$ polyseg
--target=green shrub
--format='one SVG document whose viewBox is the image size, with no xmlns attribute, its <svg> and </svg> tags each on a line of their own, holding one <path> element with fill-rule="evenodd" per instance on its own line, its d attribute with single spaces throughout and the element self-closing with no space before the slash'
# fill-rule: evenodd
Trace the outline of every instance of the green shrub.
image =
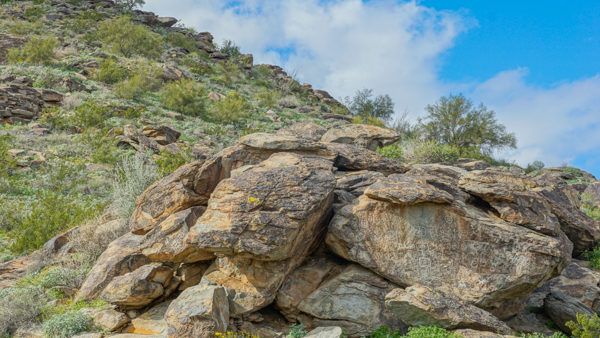
<svg viewBox="0 0 600 338">
<path fill-rule="evenodd" d="M 16 162 L 13 156 L 9 152 L 13 138 L 12 136 L 8 135 L 0 135 L 0 177 L 4 178 L 8 178 L 11 172 L 16 166 Z"/>
<path fill-rule="evenodd" d="M 581 207 L 582 211 L 592 219 L 600 221 L 600 208 L 595 202 L 592 196 L 586 193 L 584 193 L 581 197 L 582 203 Z"/>
<path fill-rule="evenodd" d="M 220 52 L 230 57 L 237 57 L 241 55 L 240 49 L 233 41 L 229 40 L 225 40 L 219 49 Z"/>
<path fill-rule="evenodd" d="M 412 338 L 463 338 L 460 335 L 450 332 L 445 329 L 439 327 L 433 326 L 422 326 L 418 327 L 413 327 L 409 328 L 408 333 L 403 337 Z"/>
<path fill-rule="evenodd" d="M 198 51 L 197 43 L 194 38 L 184 34 L 177 32 L 169 32 L 166 37 L 166 41 L 170 46 L 183 48 L 193 53 Z"/>
<path fill-rule="evenodd" d="M 588 315 L 580 313 L 576 315 L 576 321 L 570 321 L 565 324 L 571 331 L 572 336 L 575 338 L 595 338 L 600 337 L 600 318 L 598 314 Z"/>
<path fill-rule="evenodd" d="M 115 139 L 112 137 L 108 136 L 102 131 L 91 129 L 87 129 L 80 136 L 79 141 L 89 149 L 89 159 L 94 163 L 115 164 L 119 161 L 121 157 L 127 150 L 117 147 Z"/>
<path fill-rule="evenodd" d="M 113 207 L 122 218 L 129 218 L 134 209 L 137 197 L 151 184 L 159 178 L 158 170 L 156 164 L 149 158 L 142 154 L 136 154 L 124 158 L 116 169 L 116 178 L 113 184 L 113 190 L 111 198 Z"/>
<path fill-rule="evenodd" d="M 208 119 L 216 122 L 225 123 L 235 123 L 244 118 L 249 117 L 251 106 L 238 92 L 232 91 L 224 98 L 214 103 L 212 108 L 209 113 Z"/>
<path fill-rule="evenodd" d="M 379 127 L 384 127 L 386 126 L 384 121 L 376 117 L 370 116 L 358 116 L 358 115 L 353 117 L 352 122 L 352 123 L 357 124 L 364 124 L 371 125 Z"/>
<path fill-rule="evenodd" d="M 369 338 L 401 338 L 403 334 L 399 331 L 394 331 L 389 328 L 385 326 L 381 326 L 383 327 L 380 327 L 369 335 Z"/>
<path fill-rule="evenodd" d="M 289 338 L 301 338 L 305 337 L 308 333 L 303 324 L 295 324 L 290 326 L 290 330 L 287 335 L 286 337 Z"/>
<path fill-rule="evenodd" d="M 402 148 L 398 145 L 397 144 L 393 144 L 383 147 L 379 148 L 377 151 L 379 154 L 387 158 L 399 160 L 403 158 L 403 152 Z"/>
<path fill-rule="evenodd" d="M 105 49 L 117 54 L 127 57 L 140 56 L 156 59 L 160 56 L 163 50 L 163 38 L 158 34 L 153 32 L 143 25 L 133 23 L 130 17 L 125 16 L 106 20 L 100 23 L 97 34 Z"/>
<path fill-rule="evenodd" d="M 43 33 L 44 26 L 42 21 L 38 21 L 32 22 L 21 20 L 15 20 L 13 21 L 6 21 L 6 25 L 8 26 L 8 31 L 14 35 L 23 36 L 35 34 L 39 34 Z"/>
<path fill-rule="evenodd" d="M 58 40 L 54 36 L 42 37 L 36 37 L 31 38 L 21 49 L 14 48 L 9 50 L 8 55 L 8 59 L 10 63 L 44 64 L 49 64 L 54 60 L 55 50 L 58 44 Z"/>
<path fill-rule="evenodd" d="M 598 246 L 597 246 L 593 249 L 584 253 L 583 256 L 584 259 L 589 261 L 592 267 L 596 269 L 600 270 L 600 245 Z"/>
<path fill-rule="evenodd" d="M 174 110 L 187 115 L 196 116 L 203 116 L 206 114 L 207 94 L 204 86 L 190 79 L 184 79 L 166 84 L 161 91 L 160 97 L 162 103 L 166 108 Z"/>
<path fill-rule="evenodd" d="M 23 12 L 25 18 L 30 21 L 35 21 L 39 19 L 44 15 L 45 11 L 41 6 L 37 6 L 33 5 L 35 6 L 30 6 L 26 8 L 25 7 L 24 14 Z"/>
<path fill-rule="evenodd" d="M 533 162 L 528 164 L 525 170 L 526 173 L 530 173 L 535 172 L 541 170 L 545 167 L 545 164 L 541 161 L 535 161 Z"/>
<path fill-rule="evenodd" d="M 123 81 L 128 78 L 129 74 L 128 70 L 124 67 L 118 64 L 115 60 L 111 59 L 104 59 L 100 64 L 98 69 L 95 74 L 95 80 L 103 82 L 109 84 L 114 84 L 118 82 Z"/>
<path fill-rule="evenodd" d="M 10 337 L 13 332 L 18 328 L 22 326 L 34 323 L 43 310 L 43 308 L 48 300 L 43 288 L 37 287 L 20 287 L 0 289 L 0 336 L 6 336 Z"/>
<path fill-rule="evenodd" d="M 269 90 L 268 88 L 261 88 L 255 95 L 255 99 L 257 100 L 258 104 L 258 106 L 264 108 L 269 109 L 275 107 L 280 98 L 280 97 L 279 93 L 273 90 Z"/>
<path fill-rule="evenodd" d="M 174 153 L 166 151 L 162 151 L 156 160 L 156 164 L 158 167 L 158 171 L 160 175 L 165 176 L 172 173 L 181 166 L 185 164 L 191 160 L 191 156 L 188 155 L 182 151 Z"/>
<path fill-rule="evenodd" d="M 547 334 L 537 333 L 532 333 L 520 335 L 519 337 L 526 338 L 567 338 L 569 337 L 560 332 L 556 332 L 549 336 L 545 335 Z"/>
<path fill-rule="evenodd" d="M 82 332 L 89 331 L 92 327 L 92 321 L 90 317 L 80 311 L 74 311 L 61 314 L 59 314 L 52 317 L 43 324 L 44 334 L 49 337 L 62 338 L 69 338 Z"/>
<path fill-rule="evenodd" d="M 114 89 L 116 96 L 126 99 L 138 99 L 143 95 L 148 92 L 160 89 L 162 70 L 157 66 L 152 64 L 142 63 L 138 65 L 129 78 L 117 84 Z"/>
<path fill-rule="evenodd" d="M 17 225 L 13 232 L 14 241 L 10 249 L 19 253 L 31 251 L 39 248 L 48 240 L 57 234 L 72 227 L 77 225 L 85 220 L 95 216 L 100 210 L 100 205 L 94 203 L 90 203 L 88 199 L 77 196 L 65 196 L 53 191 L 41 191 L 39 196 L 36 196 L 36 202 L 31 206 L 31 210 Z"/>
<path fill-rule="evenodd" d="M 415 163 L 455 163 L 461 156 L 461 152 L 457 147 L 445 144 L 440 144 L 435 141 L 422 141 L 424 142 L 415 141 L 408 145 L 408 149 L 406 151 L 406 157 L 411 161 Z"/>
</svg>

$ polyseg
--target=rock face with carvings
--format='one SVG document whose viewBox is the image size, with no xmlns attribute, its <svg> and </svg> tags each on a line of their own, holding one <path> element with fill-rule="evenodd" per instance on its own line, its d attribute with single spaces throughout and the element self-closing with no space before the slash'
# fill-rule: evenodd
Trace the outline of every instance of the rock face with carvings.
<svg viewBox="0 0 600 338">
<path fill-rule="evenodd" d="M 147 189 L 137 200 L 137 206 L 129 222 L 132 231 L 114 242 L 99 259 L 79 292 L 78 299 L 103 298 L 122 311 L 149 309 L 152 318 L 164 313 L 164 321 L 156 331 L 172 336 L 209 336 L 218 331 L 250 329 L 276 336 L 282 322 L 301 322 L 316 335 L 342 332 L 351 337 L 364 336 L 382 326 L 403 330 L 414 325 L 438 325 L 451 330 L 511 334 L 517 320 L 534 291 L 546 283 L 547 292 L 538 307 L 561 326 L 572 314 L 564 308 L 597 310 L 594 274 L 568 264 L 576 247 L 580 251 L 597 241 L 598 223 L 578 211 L 579 203 L 572 187 L 554 175 L 529 176 L 512 170 L 481 166 L 463 168 L 440 165 L 406 165 L 381 157 L 374 149 L 399 139 L 389 130 L 358 125 L 325 128 L 305 122 L 271 134 L 251 134 L 211 157 L 187 164 Z M 139 134 L 166 142 L 176 140 L 177 135 L 165 128 L 147 128 Z M 589 286 L 580 292 L 579 282 Z"/>
</svg>

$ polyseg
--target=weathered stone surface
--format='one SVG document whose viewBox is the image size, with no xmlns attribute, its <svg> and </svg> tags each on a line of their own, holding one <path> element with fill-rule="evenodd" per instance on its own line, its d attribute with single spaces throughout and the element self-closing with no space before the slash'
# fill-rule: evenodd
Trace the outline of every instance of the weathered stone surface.
<svg viewBox="0 0 600 338">
<path fill-rule="evenodd" d="M 570 332 L 570 329 L 565 324 L 570 321 L 576 321 L 577 314 L 591 315 L 595 313 L 595 312 L 578 300 L 560 291 L 554 291 L 544 299 L 544 308 L 545 312 L 560 329 L 565 332 Z"/>
<path fill-rule="evenodd" d="M 182 291 L 190 287 L 197 285 L 201 280 L 205 272 L 206 272 L 210 265 L 208 262 L 202 262 L 200 263 L 183 264 L 178 268 L 177 275 L 181 277 L 181 282 L 178 289 Z"/>
<path fill-rule="evenodd" d="M 168 327 L 168 337 L 212 337 L 215 332 L 223 332 L 227 331 L 229 320 L 229 306 L 226 292 L 224 288 L 219 286 L 200 286 L 200 285 L 184 290 L 180 296 L 170 304 L 166 313 L 165 317 Z"/>
<path fill-rule="evenodd" d="M 584 191 L 582 195 L 586 200 L 587 198 L 587 202 L 593 206 L 600 208 L 600 182 L 594 182 L 596 183 L 589 184 Z"/>
<path fill-rule="evenodd" d="M 256 133 L 242 137 L 239 141 L 240 144 L 253 148 L 265 150 L 278 151 L 282 152 L 287 151 L 299 152 L 314 153 L 318 154 L 320 152 L 327 156 L 327 150 L 326 146 L 320 143 L 309 140 L 309 139 L 279 134 Z"/>
<path fill-rule="evenodd" d="M 205 209 L 205 207 L 199 206 L 177 212 L 171 215 L 161 222 L 146 235 L 140 247 L 141 253 L 147 257 L 152 261 L 156 262 L 189 263 L 214 259 L 213 255 L 208 255 L 194 245 L 190 245 L 186 240 L 190 228 L 194 225 Z"/>
<path fill-rule="evenodd" d="M 482 171 L 473 171 L 461 177 L 459 184 L 462 189 L 485 200 L 497 211 L 500 217 L 506 221 L 523 226 L 548 235 L 555 236 L 560 229 L 560 225 L 557 218 L 553 214 L 550 206 L 542 196 L 531 190 L 537 185 L 534 181 L 523 175 L 515 174 L 505 170 L 490 169 Z"/>
<path fill-rule="evenodd" d="M 10 83 L 0 84 L 0 122 L 10 122 L 29 121 L 37 118 L 44 107 L 59 104 L 62 100 L 62 95 L 56 92 L 48 90 L 39 90 L 34 88 L 29 84 L 20 83 L 16 81 Z"/>
<path fill-rule="evenodd" d="M 103 310 L 94 311 L 90 314 L 93 320 L 94 325 L 102 329 L 110 332 L 115 331 L 120 328 L 126 325 L 130 321 L 128 317 L 123 313 L 112 309 L 101 309 Z"/>
<path fill-rule="evenodd" d="M 392 144 L 400 139 L 400 136 L 393 131 L 393 130 L 369 125 L 357 124 L 345 124 L 328 130 L 321 139 L 322 142 L 335 143 L 352 144 L 372 150 L 375 150 L 380 147 Z"/>
<path fill-rule="evenodd" d="M 336 253 L 344 258 L 354 261 L 376 272 L 401 286 L 408 286 L 419 283 L 456 296 L 461 299 L 491 312 L 498 317 L 505 318 L 516 313 L 522 305 L 522 300 L 541 283 L 557 274 L 565 265 L 571 254 L 571 244 L 561 233 L 556 237 L 548 236 L 502 220 L 475 206 L 456 200 L 446 191 L 410 175 L 393 175 L 367 188 L 364 196 L 359 197 L 354 204 L 343 207 L 332 219 L 326 239 L 328 246 Z M 412 178 L 417 183 L 409 183 Z"/>
<path fill-rule="evenodd" d="M 181 133 L 167 126 L 144 126 L 142 130 L 142 134 L 152 139 L 156 142 L 161 145 L 167 145 L 175 142 L 180 138 Z"/>
<path fill-rule="evenodd" d="M 343 267 L 330 259 L 322 258 L 311 258 L 289 275 L 284 283 L 278 291 L 275 304 L 282 314 L 292 321 L 297 320 L 300 313 L 298 307 L 300 303 L 319 287 L 324 280 L 333 275 L 337 275 Z"/>
<path fill-rule="evenodd" d="M 404 323 L 410 326 L 439 326 L 448 329 L 473 329 L 508 334 L 512 331 L 507 325 L 489 313 L 472 305 L 466 303 L 452 296 L 445 295 L 441 293 L 420 285 L 414 285 L 405 289 L 395 289 L 386 295 L 386 307 L 391 311 Z"/>
<path fill-rule="evenodd" d="M 230 179 L 222 181 L 212 195 L 206 211 L 191 229 L 187 241 L 209 252 L 231 255 L 235 254 L 265 260 L 284 260 L 292 257 L 305 245 L 314 241 L 320 229 L 321 223 L 331 207 L 335 182 L 331 167 L 331 162 L 317 158 L 305 158 L 291 153 L 278 153 L 256 166 L 235 172 Z"/>
<path fill-rule="evenodd" d="M 559 220 L 561 229 L 569 238 L 574 243 L 574 257 L 594 247 L 600 240 L 600 222 L 591 219 L 583 212 L 579 209 L 580 203 L 580 191 L 574 186 L 569 184 L 563 180 L 549 175 L 542 175 L 536 178 L 536 182 L 538 185 L 537 191 L 544 196 L 550 205 L 552 212 Z"/>
<path fill-rule="evenodd" d="M 206 204 L 209 196 L 196 193 L 194 189 L 194 177 L 203 164 L 203 162 L 192 162 L 181 167 L 172 174 L 150 186 L 137 200 L 135 209 L 131 217 L 130 223 L 132 232 L 140 234 L 144 234 L 151 230 L 159 223 L 174 213 L 198 205 Z"/>
<path fill-rule="evenodd" d="M 375 183 L 379 179 L 385 177 L 382 173 L 371 171 L 363 170 L 365 171 L 345 172 L 340 172 L 336 174 L 336 189 L 344 190 L 352 194 L 357 197 L 363 194 L 367 187 Z"/>
<path fill-rule="evenodd" d="M 77 300 L 88 300 L 95 299 L 100 293 L 115 277 L 120 276 L 133 271 L 149 262 L 148 258 L 139 253 L 139 247 L 144 237 L 131 234 L 127 234 L 112 242 L 98 259 L 82 285 L 76 297 Z"/>
<path fill-rule="evenodd" d="M 373 151 L 368 150 L 355 145 L 348 144 L 328 143 L 326 145 L 329 150 L 335 154 L 334 166 L 340 170 L 351 171 L 362 170 L 377 171 L 384 174 L 401 173 L 408 171 L 408 167 L 397 161 L 386 158 Z"/>
<path fill-rule="evenodd" d="M 169 285 L 173 276 L 173 269 L 158 263 L 151 263 L 124 275 L 116 277 L 110 282 L 102 292 L 101 298 L 108 302 L 124 308 L 141 308 L 151 303 L 156 299 L 162 296 Z"/>
<path fill-rule="evenodd" d="M 324 134 L 326 133 L 327 129 L 315 123 L 309 122 L 298 122 L 288 127 L 281 129 L 277 131 L 277 135 L 288 136 L 305 139 L 314 142 L 319 142 Z"/>
<path fill-rule="evenodd" d="M 334 326 L 330 326 L 328 327 L 319 327 L 309 332 L 308 333 L 305 337 L 306 338 L 339 338 L 343 337 L 343 331 L 341 327 Z"/>
<path fill-rule="evenodd" d="M 473 330 L 474 329 L 459 329 L 461 330 L 456 330 L 452 332 L 456 334 L 460 337 L 465 338 L 517 338 L 517 336 L 500 334 L 489 332 Z"/>
<path fill-rule="evenodd" d="M 171 302 L 170 301 L 161 303 L 153 307 L 138 317 L 134 318 L 131 322 L 131 327 L 126 331 L 133 334 L 154 335 L 166 335 L 168 328 L 165 318 L 164 318 L 167 310 Z"/>
<path fill-rule="evenodd" d="M 348 336 L 357 336 L 366 335 L 383 325 L 393 328 L 400 328 L 403 324 L 390 312 L 384 307 L 385 295 L 395 288 L 396 286 L 371 272 L 357 265 L 350 265 L 337 275 L 322 283 L 316 290 L 312 292 L 298 304 L 298 310 L 309 316 L 300 317 L 307 327 L 328 326 L 340 326 Z"/>
</svg>

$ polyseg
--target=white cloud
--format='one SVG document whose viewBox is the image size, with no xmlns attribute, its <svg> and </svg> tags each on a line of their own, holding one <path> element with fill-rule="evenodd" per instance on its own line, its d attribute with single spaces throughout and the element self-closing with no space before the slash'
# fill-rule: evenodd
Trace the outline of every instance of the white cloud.
<svg viewBox="0 0 600 338">
<path fill-rule="evenodd" d="M 338 98 L 351 94 L 357 89 L 372 88 L 378 93 L 387 93 L 391 95 L 399 112 L 408 111 L 415 115 L 422 113 L 424 106 L 445 94 L 463 92 L 496 111 L 501 122 L 518 135 L 519 150 L 504 154 L 523 164 L 538 159 L 557 166 L 591 150 L 600 144 L 600 76 L 555 85 L 549 88 L 537 88 L 526 83 L 527 69 L 507 70 L 482 83 L 444 83 L 437 74 L 441 55 L 452 47 L 457 36 L 474 25 L 474 19 L 455 13 L 428 8 L 416 2 L 402 2 L 387 0 L 365 2 L 358 0 L 335 1 L 303 0 L 246 0 L 231 2 L 212 0 L 148 0 L 145 9 L 180 18 L 188 26 L 213 33 L 218 41 L 233 39 L 244 51 L 253 53 L 257 62 L 280 64 L 289 71 L 295 71 L 300 79 L 327 90 Z M 273 50 L 289 47 L 293 52 L 285 57 Z"/>
</svg>

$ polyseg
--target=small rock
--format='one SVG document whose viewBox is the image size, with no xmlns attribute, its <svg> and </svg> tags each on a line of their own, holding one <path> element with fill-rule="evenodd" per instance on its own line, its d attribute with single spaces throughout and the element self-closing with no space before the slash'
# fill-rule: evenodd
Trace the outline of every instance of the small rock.
<svg viewBox="0 0 600 338">
<path fill-rule="evenodd" d="M 117 311 L 113 309 L 102 309 L 104 310 L 93 311 L 91 314 L 94 324 L 99 327 L 108 331 L 115 331 L 129 323 L 129 317 L 123 313 Z"/>
<path fill-rule="evenodd" d="M 343 337 L 343 333 L 342 328 L 336 326 L 333 326 L 329 327 L 319 327 L 309 332 L 305 337 L 306 338 L 339 338 Z"/>
</svg>

